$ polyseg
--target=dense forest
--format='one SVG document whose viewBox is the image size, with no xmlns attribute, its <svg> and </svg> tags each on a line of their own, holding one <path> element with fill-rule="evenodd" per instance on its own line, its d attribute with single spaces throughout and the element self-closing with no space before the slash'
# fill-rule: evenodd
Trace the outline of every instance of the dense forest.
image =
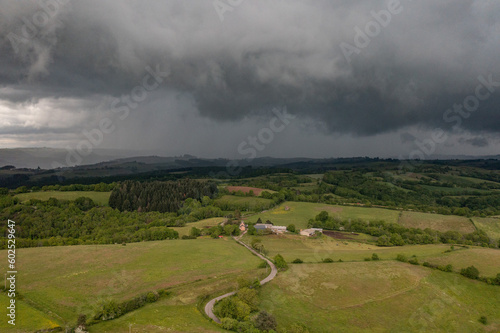
<svg viewBox="0 0 500 333">
<path fill-rule="evenodd" d="M 174 182 L 147 182 L 143 183 L 136 181 L 126 181 L 115 187 L 111 194 L 109 201 L 110 207 L 115 208 L 121 211 L 136 211 L 143 212 L 156 211 L 164 213 L 167 212 L 177 212 L 182 206 L 183 201 L 189 198 L 201 201 L 203 197 L 207 196 L 212 199 L 216 197 L 218 191 L 216 183 L 209 181 L 199 181 L 188 179 L 184 179 Z"/>
</svg>

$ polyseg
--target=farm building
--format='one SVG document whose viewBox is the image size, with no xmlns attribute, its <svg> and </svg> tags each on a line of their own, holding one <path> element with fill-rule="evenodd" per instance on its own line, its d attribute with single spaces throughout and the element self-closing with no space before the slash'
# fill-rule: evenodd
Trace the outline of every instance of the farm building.
<svg viewBox="0 0 500 333">
<path fill-rule="evenodd" d="M 317 232 L 322 233 L 323 231 L 323 229 L 319 228 L 309 228 L 311 229 L 306 229 L 300 230 L 300 235 L 304 236 L 308 236 L 308 237 L 312 236 Z"/>
<path fill-rule="evenodd" d="M 274 225 L 270 224 L 262 224 L 256 223 L 258 224 L 254 224 L 256 225 L 254 226 L 256 230 L 262 230 L 269 229 Z"/>
<path fill-rule="evenodd" d="M 260 230 L 264 230 L 268 229 L 277 234 L 286 232 L 286 226 L 275 226 L 271 224 L 255 224 L 255 228 L 258 232 Z"/>
<path fill-rule="evenodd" d="M 274 233 L 278 234 L 285 233 L 286 231 L 286 226 L 273 226 L 270 228 Z"/>
<path fill-rule="evenodd" d="M 247 228 L 247 225 L 243 222 L 245 221 L 241 221 L 240 225 L 239 226 L 240 231 L 244 232 Z"/>
</svg>

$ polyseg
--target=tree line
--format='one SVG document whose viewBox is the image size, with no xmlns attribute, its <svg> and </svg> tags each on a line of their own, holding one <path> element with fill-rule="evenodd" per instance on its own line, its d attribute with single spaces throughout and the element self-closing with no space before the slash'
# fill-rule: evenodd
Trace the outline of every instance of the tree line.
<svg viewBox="0 0 500 333">
<path fill-rule="evenodd" d="M 121 211 L 134 211 L 145 212 L 156 211 L 164 213 L 167 212 L 177 212 L 182 206 L 184 201 L 189 198 L 201 201 L 204 195 L 212 199 L 216 197 L 218 192 L 216 183 L 209 181 L 200 181 L 189 179 L 183 179 L 175 182 L 161 182 L 157 181 L 151 182 L 126 181 L 115 187 L 110 196 L 109 203 L 110 207 L 115 208 Z"/>
<path fill-rule="evenodd" d="M 343 220 L 335 217 L 329 216 L 328 212 L 322 210 L 314 219 L 310 219 L 308 223 L 308 227 L 321 228 L 331 230 L 340 230 L 363 233 L 377 237 L 377 246 L 402 246 L 408 244 L 433 244 L 437 243 L 475 245 L 486 247 L 496 247 L 500 246 L 500 240 L 497 241 L 489 238 L 487 234 L 482 230 L 478 230 L 468 234 L 462 234 L 456 231 L 449 231 L 443 232 L 427 228 L 427 229 L 408 228 L 395 223 L 388 223 L 384 221 L 365 221 L 358 219 Z"/>
</svg>

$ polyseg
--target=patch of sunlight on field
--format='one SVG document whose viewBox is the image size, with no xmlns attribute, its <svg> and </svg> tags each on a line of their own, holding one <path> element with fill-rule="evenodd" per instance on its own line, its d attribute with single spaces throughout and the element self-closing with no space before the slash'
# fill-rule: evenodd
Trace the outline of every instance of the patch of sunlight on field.
<svg viewBox="0 0 500 333">
<path fill-rule="evenodd" d="M 15 327 L 8 323 L 9 318 L 6 315 L 7 311 L 6 309 L 9 305 L 10 299 L 6 294 L 2 293 L 0 295 L 0 306 L 2 310 L 2 320 L 0 320 L 0 332 L 15 332 L 19 333 L 30 332 L 43 329 L 60 327 L 61 323 L 57 320 L 53 318 L 39 310 L 35 309 L 22 300 L 16 299 L 16 316 Z"/>
<path fill-rule="evenodd" d="M 45 201 L 52 197 L 61 200 L 75 200 L 80 197 L 88 197 L 92 199 L 96 204 L 103 206 L 107 206 L 111 192 L 105 192 L 83 191 L 40 191 L 42 192 L 37 192 L 17 194 L 16 197 L 18 197 L 21 202 L 28 201 L 31 199 L 36 199 L 40 200 Z"/>
</svg>

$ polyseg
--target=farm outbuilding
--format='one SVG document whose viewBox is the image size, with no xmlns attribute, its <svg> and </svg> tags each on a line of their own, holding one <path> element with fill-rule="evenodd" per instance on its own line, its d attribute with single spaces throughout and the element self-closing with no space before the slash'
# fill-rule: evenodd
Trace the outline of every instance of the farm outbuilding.
<svg viewBox="0 0 500 333">
<path fill-rule="evenodd" d="M 317 233 L 315 232 L 323 233 L 323 229 L 319 228 L 308 228 L 310 229 L 306 229 L 300 230 L 300 235 L 305 236 L 309 236 L 307 237 L 313 236 Z"/>
</svg>

